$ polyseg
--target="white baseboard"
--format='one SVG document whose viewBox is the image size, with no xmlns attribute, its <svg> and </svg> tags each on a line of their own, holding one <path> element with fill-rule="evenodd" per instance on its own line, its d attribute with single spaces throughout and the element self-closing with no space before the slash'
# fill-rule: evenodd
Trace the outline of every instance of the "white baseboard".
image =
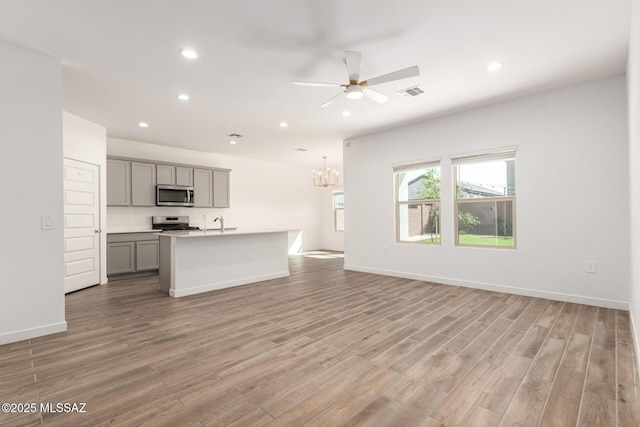
<svg viewBox="0 0 640 427">
<path fill-rule="evenodd" d="M 0 345 L 16 342 L 51 334 L 63 332 L 67 331 L 67 321 L 59 322 L 59 323 L 41 326 L 33 328 L 16 331 L 0 335 Z"/>
<path fill-rule="evenodd" d="M 465 287 L 540 298 L 582 304 L 629 311 L 629 306 L 628 302 L 560 293 L 523 288 L 513 287 L 480 282 L 469 281 L 410 273 L 399 271 L 381 269 L 345 264 L 343 269 L 355 271 L 423 281 L 441 284 Z"/>
<path fill-rule="evenodd" d="M 169 288 L 169 295 L 175 298 L 207 292 L 231 287 L 245 285 L 263 281 L 287 277 L 291 276 L 289 271 L 282 271 L 284 272 L 279 272 L 249 277 L 241 279 L 214 283 L 181 289 L 177 291 Z"/>
</svg>

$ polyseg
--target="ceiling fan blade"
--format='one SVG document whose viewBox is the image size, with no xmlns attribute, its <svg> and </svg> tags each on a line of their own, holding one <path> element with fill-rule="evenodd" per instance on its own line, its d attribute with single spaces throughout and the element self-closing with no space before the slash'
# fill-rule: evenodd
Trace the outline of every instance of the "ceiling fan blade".
<svg viewBox="0 0 640 427">
<path fill-rule="evenodd" d="M 340 93 L 330 99 L 326 102 L 320 106 L 320 108 L 324 108 L 332 104 L 338 97 L 342 96 L 344 92 L 340 92 Z"/>
<path fill-rule="evenodd" d="M 356 51 L 345 51 L 345 61 L 350 82 L 359 82 L 360 71 L 361 57 L 361 53 Z"/>
<path fill-rule="evenodd" d="M 295 81 L 291 83 L 294 85 L 302 86 L 321 87 L 339 87 L 343 85 L 336 83 L 331 83 L 311 82 L 305 82 Z"/>
<path fill-rule="evenodd" d="M 364 96 L 372 100 L 381 104 L 386 102 L 390 99 L 387 96 L 380 93 L 367 88 L 364 88 L 363 92 Z"/>
<path fill-rule="evenodd" d="M 403 69 L 393 72 L 376 77 L 363 82 L 363 86 L 370 86 L 388 82 L 407 78 L 417 76 L 419 75 L 419 70 L 418 66 L 414 66 L 407 68 Z"/>
</svg>

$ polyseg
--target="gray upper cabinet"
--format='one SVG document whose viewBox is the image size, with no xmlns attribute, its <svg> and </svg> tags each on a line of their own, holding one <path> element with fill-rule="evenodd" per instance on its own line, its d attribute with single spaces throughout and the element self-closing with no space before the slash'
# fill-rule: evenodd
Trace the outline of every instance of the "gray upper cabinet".
<svg viewBox="0 0 640 427">
<path fill-rule="evenodd" d="M 193 168 L 193 175 L 194 199 L 194 207 L 213 207 L 212 181 L 213 177 L 213 170 Z"/>
<path fill-rule="evenodd" d="M 157 184 L 162 185 L 185 186 L 190 187 L 194 186 L 194 169 L 190 167 L 167 165 L 159 164 L 156 166 Z"/>
<path fill-rule="evenodd" d="M 131 206 L 131 174 L 130 163 L 129 161 L 114 159 L 107 159 L 107 205 L 112 206 Z"/>
<path fill-rule="evenodd" d="M 213 172 L 213 207 L 220 208 L 226 208 L 230 207 L 230 188 L 229 171 L 215 170 Z"/>
<path fill-rule="evenodd" d="M 112 206 L 156 206 L 156 185 L 166 185 L 190 187 L 194 187 L 194 207 L 209 208 L 230 208 L 230 170 L 201 167 L 194 167 L 189 165 L 155 164 L 143 160 L 122 158 L 107 158 L 107 205 Z"/>
<path fill-rule="evenodd" d="M 158 164 L 156 167 L 157 185 L 176 185 L 176 170 L 175 166 L 166 165 Z"/>
<path fill-rule="evenodd" d="M 176 186 L 186 186 L 190 187 L 194 186 L 194 170 L 193 168 L 177 166 L 176 168 Z"/>
<path fill-rule="evenodd" d="M 135 162 L 131 162 L 132 206 L 155 206 L 156 166 L 155 164 Z"/>
</svg>

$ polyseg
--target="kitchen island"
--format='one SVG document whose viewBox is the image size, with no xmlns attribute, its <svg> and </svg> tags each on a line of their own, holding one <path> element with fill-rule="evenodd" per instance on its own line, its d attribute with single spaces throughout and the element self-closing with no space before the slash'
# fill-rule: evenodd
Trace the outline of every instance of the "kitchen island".
<svg viewBox="0 0 640 427">
<path fill-rule="evenodd" d="M 288 259 L 288 230 L 231 230 L 219 231 L 191 231 L 164 233 L 159 233 L 160 247 L 160 281 L 162 290 L 174 298 L 220 289 L 289 276 Z"/>
</svg>

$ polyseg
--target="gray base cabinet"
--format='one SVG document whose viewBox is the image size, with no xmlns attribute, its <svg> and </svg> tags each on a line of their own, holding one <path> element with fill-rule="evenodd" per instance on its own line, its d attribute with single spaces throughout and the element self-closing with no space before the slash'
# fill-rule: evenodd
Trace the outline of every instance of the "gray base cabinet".
<svg viewBox="0 0 640 427">
<path fill-rule="evenodd" d="M 117 243 L 107 243 L 107 276 L 117 274 L 130 273 L 135 272 L 135 242 L 119 242 Z"/>
<path fill-rule="evenodd" d="M 136 242 L 136 271 L 157 270 L 159 267 L 159 243 L 158 239 L 153 241 L 140 241 Z"/>
<path fill-rule="evenodd" d="M 159 268 L 159 241 L 158 236 L 153 233 L 117 233 L 117 234 L 107 234 L 107 276 L 156 270 Z"/>
</svg>

